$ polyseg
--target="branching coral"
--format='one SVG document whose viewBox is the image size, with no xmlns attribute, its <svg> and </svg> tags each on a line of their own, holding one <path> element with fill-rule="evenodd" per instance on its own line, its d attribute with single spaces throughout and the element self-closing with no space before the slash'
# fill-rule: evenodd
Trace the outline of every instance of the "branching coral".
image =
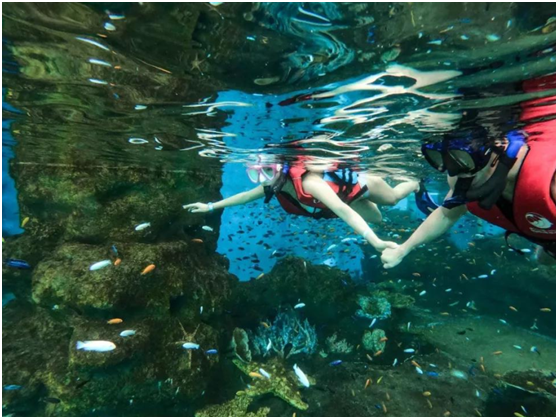
<svg viewBox="0 0 558 419">
<path fill-rule="evenodd" d="M 301 321 L 294 312 L 284 312 L 277 315 L 273 323 L 268 327 L 261 325 L 252 337 L 251 341 L 256 355 L 267 356 L 274 353 L 283 358 L 288 358 L 299 353 L 310 354 L 315 353 L 317 346 L 317 335 L 314 327 L 309 324 L 308 320 Z"/>
</svg>

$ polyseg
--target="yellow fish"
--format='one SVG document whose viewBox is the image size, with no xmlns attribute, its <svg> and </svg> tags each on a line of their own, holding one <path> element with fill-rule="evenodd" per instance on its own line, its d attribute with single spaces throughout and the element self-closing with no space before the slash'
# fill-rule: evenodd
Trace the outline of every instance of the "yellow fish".
<svg viewBox="0 0 558 419">
<path fill-rule="evenodd" d="M 152 264 L 151 264 L 144 268 L 144 269 L 141 273 L 141 275 L 145 275 L 152 271 L 156 268 L 156 265 Z"/>
<path fill-rule="evenodd" d="M 25 217 L 22 222 L 21 224 L 21 228 L 25 227 L 25 225 L 29 222 L 30 218 L 29 217 Z"/>
<path fill-rule="evenodd" d="M 263 379 L 264 377 L 260 374 L 257 372 L 250 372 L 249 375 L 250 377 L 255 378 Z"/>
<path fill-rule="evenodd" d="M 380 384 L 383 378 L 383 376 L 382 376 L 377 380 L 377 384 Z"/>
</svg>

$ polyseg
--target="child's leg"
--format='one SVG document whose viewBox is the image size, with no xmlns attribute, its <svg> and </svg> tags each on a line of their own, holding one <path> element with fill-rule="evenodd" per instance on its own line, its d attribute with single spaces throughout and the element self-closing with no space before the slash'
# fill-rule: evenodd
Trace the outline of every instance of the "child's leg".
<svg viewBox="0 0 558 419">
<path fill-rule="evenodd" d="M 374 203 L 381 205 L 395 205 L 402 199 L 406 197 L 410 194 L 419 190 L 419 182 L 413 181 L 404 182 L 399 184 L 393 188 L 388 185 L 384 180 L 376 176 L 370 176 L 364 175 L 365 177 L 369 192 L 368 199 Z"/>
</svg>

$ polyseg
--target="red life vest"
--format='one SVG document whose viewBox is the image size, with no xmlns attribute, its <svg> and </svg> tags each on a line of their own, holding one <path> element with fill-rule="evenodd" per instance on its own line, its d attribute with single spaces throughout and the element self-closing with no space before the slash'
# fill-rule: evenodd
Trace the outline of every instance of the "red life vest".
<svg viewBox="0 0 558 419">
<path fill-rule="evenodd" d="M 520 119 L 528 124 L 522 129 L 528 134 L 527 144 L 528 150 L 519 170 L 513 195 L 512 208 L 513 220 L 508 219 L 496 204 L 489 210 L 482 210 L 476 202 L 468 203 L 467 208 L 473 214 L 489 222 L 512 232 L 520 234 L 536 242 L 546 242 L 550 243 L 556 241 L 556 205 L 550 193 L 551 183 L 556 171 L 556 96 L 549 98 L 545 98 L 528 101 L 522 104 L 522 113 Z M 555 88 L 555 74 L 537 80 L 526 82 L 524 86 L 525 91 L 545 90 Z M 539 120 L 553 116 L 552 120 L 541 121 Z"/>
<path fill-rule="evenodd" d="M 278 200 L 281 205 L 288 213 L 316 218 L 334 218 L 338 217 L 321 202 L 304 191 L 302 183 L 302 178 L 308 171 L 302 166 L 289 167 L 288 176 L 292 182 L 296 193 L 296 198 L 285 192 L 281 191 L 276 194 Z M 329 176 L 335 181 L 326 180 L 327 184 L 340 198 L 344 203 L 349 204 L 362 195 L 367 191 L 366 187 L 362 188 L 358 182 L 352 183 L 343 179 L 335 174 L 335 172 L 327 172 Z M 313 209 L 312 211 L 304 207 L 309 207 Z"/>
</svg>

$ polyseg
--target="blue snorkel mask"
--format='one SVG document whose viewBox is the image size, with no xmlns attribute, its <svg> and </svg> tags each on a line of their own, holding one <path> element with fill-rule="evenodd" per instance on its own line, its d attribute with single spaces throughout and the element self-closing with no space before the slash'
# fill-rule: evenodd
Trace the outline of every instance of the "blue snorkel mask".
<svg viewBox="0 0 558 419">
<path fill-rule="evenodd" d="M 472 141 L 468 139 L 446 139 L 437 143 L 424 144 L 422 147 L 422 153 L 429 164 L 437 170 L 441 172 L 447 171 L 450 177 L 456 176 L 462 174 L 472 175 L 483 169 L 489 162 L 493 149 L 489 146 L 484 146 L 476 147 L 472 145 Z"/>
<path fill-rule="evenodd" d="M 439 143 L 424 144 L 421 149 L 428 163 L 437 170 L 441 172 L 447 171 L 449 176 L 468 175 L 459 178 L 456 183 L 452 197 L 445 200 L 443 206 L 450 209 L 476 200 L 481 208 L 488 210 L 497 202 L 505 188 L 507 180 L 507 175 L 517 160 L 517 156 L 521 148 L 525 143 L 525 135 L 520 131 L 510 131 L 506 136 L 508 143 L 506 148 L 494 145 L 474 145 L 470 134 L 467 138 L 446 138 Z M 497 168 L 490 178 L 481 185 L 472 187 L 474 175 L 488 165 L 494 152 L 498 157 L 491 164 Z"/>
</svg>

